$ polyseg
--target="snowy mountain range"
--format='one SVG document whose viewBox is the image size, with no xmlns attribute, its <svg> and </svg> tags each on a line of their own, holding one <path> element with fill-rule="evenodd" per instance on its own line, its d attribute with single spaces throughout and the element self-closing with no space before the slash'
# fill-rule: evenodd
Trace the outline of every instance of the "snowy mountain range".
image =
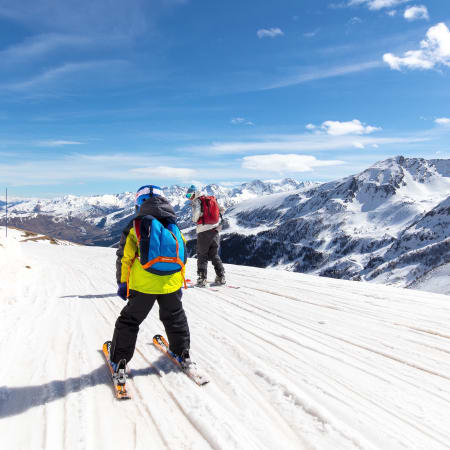
<svg viewBox="0 0 450 450">
<path fill-rule="evenodd" d="M 429 287 L 433 275 L 450 263 L 450 160 L 429 160 L 399 156 L 380 162 L 358 174 L 328 183 L 300 183 L 289 178 L 278 182 L 263 182 L 258 180 L 235 187 L 208 185 L 203 190 L 210 195 L 215 195 L 226 209 L 222 241 L 222 257 L 226 263 L 276 268 L 336 278 L 371 281 L 405 287 L 419 287 L 426 279 Z M 80 243 L 108 246 L 117 243 L 122 229 L 133 214 L 134 193 L 88 197 L 67 196 L 51 200 L 33 200 L 17 202 L 10 209 L 12 222 L 19 227 Z M 180 226 L 188 238 L 195 238 L 195 233 L 190 218 L 190 207 L 184 196 L 186 189 L 179 186 L 164 187 L 165 194 L 178 214 Z M 195 253 L 195 240 L 190 241 L 191 256 Z"/>
<path fill-rule="evenodd" d="M 69 195 L 48 200 L 40 199 L 16 200 L 9 205 L 9 219 L 11 224 L 21 228 L 88 245 L 95 245 L 108 246 L 116 244 L 119 240 L 121 231 L 133 215 L 135 194 L 130 192 L 114 195 L 101 195 L 88 197 Z M 315 183 L 302 183 L 289 178 L 279 181 L 265 182 L 258 180 L 233 187 L 226 187 L 213 184 L 204 186 L 202 190 L 209 195 L 215 195 L 224 207 L 228 208 L 243 201 L 275 193 L 308 188 L 318 185 Z M 164 194 L 174 207 L 179 219 L 179 224 L 182 229 L 192 227 L 189 201 L 185 198 L 186 188 L 176 185 L 163 188 Z"/>
</svg>

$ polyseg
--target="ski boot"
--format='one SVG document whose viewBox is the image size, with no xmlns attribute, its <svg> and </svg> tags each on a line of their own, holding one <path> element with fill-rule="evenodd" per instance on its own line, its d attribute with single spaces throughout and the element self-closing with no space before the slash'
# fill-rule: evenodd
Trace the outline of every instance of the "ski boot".
<svg viewBox="0 0 450 450">
<path fill-rule="evenodd" d="M 215 284 L 219 285 L 223 285 L 227 283 L 226 282 L 225 275 L 223 274 L 221 275 L 217 275 L 215 279 Z"/>
<path fill-rule="evenodd" d="M 198 275 L 198 277 L 196 285 L 198 287 L 205 287 L 207 284 L 207 280 L 206 273 L 202 272 L 199 272 Z"/>
<path fill-rule="evenodd" d="M 193 364 L 190 358 L 189 349 L 186 349 L 182 351 L 180 355 L 176 356 L 176 358 L 180 364 L 181 367 L 183 371 L 189 370 L 193 365 Z"/>
<path fill-rule="evenodd" d="M 126 361 L 125 359 L 121 359 L 118 363 L 110 362 L 111 366 L 113 369 L 113 379 L 115 379 L 116 380 L 118 385 L 125 385 L 127 377 L 126 370 Z"/>
</svg>

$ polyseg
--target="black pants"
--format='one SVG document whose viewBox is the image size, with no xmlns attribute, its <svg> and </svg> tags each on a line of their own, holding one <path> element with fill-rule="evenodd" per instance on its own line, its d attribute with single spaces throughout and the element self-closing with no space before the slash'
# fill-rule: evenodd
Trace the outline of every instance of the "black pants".
<svg viewBox="0 0 450 450">
<path fill-rule="evenodd" d="M 182 294 L 182 289 L 170 294 L 147 294 L 131 290 L 127 305 L 123 308 L 116 322 L 111 348 L 111 361 L 116 363 L 123 359 L 130 361 L 134 353 L 139 327 L 149 313 L 156 301 L 158 301 L 160 320 L 163 322 L 171 350 L 176 354 L 180 354 L 185 349 L 189 349 L 190 345 L 190 334 L 186 315 L 181 302 Z"/>
<path fill-rule="evenodd" d="M 216 275 L 221 276 L 224 274 L 224 268 L 221 260 L 218 254 L 220 243 L 220 239 L 219 232 L 215 229 L 205 231 L 197 234 L 197 261 L 198 275 L 203 274 L 206 278 L 208 261 L 210 259 L 215 269 Z"/>
</svg>

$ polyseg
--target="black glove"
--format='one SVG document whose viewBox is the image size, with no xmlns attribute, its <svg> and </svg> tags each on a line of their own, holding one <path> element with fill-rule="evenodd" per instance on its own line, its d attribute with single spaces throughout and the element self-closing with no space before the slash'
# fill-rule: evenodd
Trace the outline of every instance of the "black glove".
<svg viewBox="0 0 450 450">
<path fill-rule="evenodd" d="M 117 295 L 122 299 L 125 301 L 127 301 L 127 283 L 119 283 L 118 286 Z"/>
</svg>

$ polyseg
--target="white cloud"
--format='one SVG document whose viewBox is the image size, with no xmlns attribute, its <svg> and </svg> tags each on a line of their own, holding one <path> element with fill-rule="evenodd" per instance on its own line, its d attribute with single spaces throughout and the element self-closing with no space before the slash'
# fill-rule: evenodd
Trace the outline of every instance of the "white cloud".
<svg viewBox="0 0 450 450">
<path fill-rule="evenodd" d="M 394 70 L 399 70 L 403 67 L 411 69 L 431 69 L 437 66 L 450 66 L 450 32 L 445 23 L 439 23 L 428 30 L 425 39 L 421 41 L 420 45 L 421 49 L 408 51 L 401 57 L 396 56 L 389 52 L 383 56 L 383 60 Z"/>
<path fill-rule="evenodd" d="M 61 49 L 59 48 L 82 47 L 90 46 L 97 42 L 87 36 L 66 35 L 55 33 L 51 33 L 49 34 L 44 34 L 25 39 L 22 43 L 13 45 L 0 52 L 0 63 L 4 65 L 30 62 L 31 59 L 42 57 L 49 53 Z"/>
<path fill-rule="evenodd" d="M 284 35 L 284 32 L 279 28 L 271 28 L 269 29 L 259 29 L 256 34 L 257 34 L 258 38 L 261 39 L 265 37 L 269 37 L 273 38 L 275 37 Z"/>
<path fill-rule="evenodd" d="M 241 180 L 239 181 L 219 181 L 217 184 L 221 185 L 219 186 L 235 187 L 240 186 L 238 185 L 243 184 L 247 181 Z M 194 184 L 196 183 L 191 183 Z"/>
<path fill-rule="evenodd" d="M 24 81 L 18 81 L 14 83 L 0 85 L 0 90 L 15 91 L 24 91 L 31 90 L 51 84 L 54 88 L 54 83 L 59 80 L 69 79 L 72 76 L 80 76 L 80 74 L 89 72 L 92 73 L 99 72 L 107 70 L 112 71 L 113 69 L 122 68 L 128 66 L 128 62 L 121 60 L 103 60 L 105 61 L 100 61 L 73 63 L 67 63 L 47 70 L 41 74 Z"/>
<path fill-rule="evenodd" d="M 254 123 L 245 118 L 239 117 L 238 117 L 231 119 L 231 121 L 230 122 L 235 125 L 243 124 L 251 126 L 255 125 L 254 124 Z"/>
<path fill-rule="evenodd" d="M 0 178 L 12 186 L 43 185 L 57 184 L 71 181 L 82 182 L 89 180 L 135 180 L 139 182 L 147 180 L 156 180 L 169 183 L 179 180 L 190 182 L 197 171 L 186 167 L 192 162 L 188 158 L 172 157 L 162 152 L 155 154 L 149 153 L 119 154 L 85 154 L 55 155 L 50 159 L 41 156 L 35 152 L 31 156 L 19 159 L 11 159 L 0 161 Z M 142 166 L 142 162 L 150 154 L 155 166 L 147 168 Z M 204 171 L 209 174 L 212 165 L 208 164 Z"/>
<path fill-rule="evenodd" d="M 409 7 L 405 10 L 404 14 L 404 18 L 409 21 L 420 20 L 420 19 L 429 20 L 429 16 L 428 11 L 426 6 L 422 5 L 418 6 L 415 6 Z"/>
<path fill-rule="evenodd" d="M 369 134 L 382 129 L 380 128 L 366 125 L 356 119 L 353 120 L 348 122 L 330 121 L 326 121 L 321 124 L 321 129 L 325 130 L 327 134 L 334 136 L 340 136 L 352 134 L 362 135 L 365 134 Z"/>
<path fill-rule="evenodd" d="M 314 37 L 319 33 L 320 29 L 317 29 L 311 32 L 307 32 L 303 33 L 303 36 L 307 38 L 312 38 Z"/>
<path fill-rule="evenodd" d="M 365 145 L 363 143 L 355 141 L 353 144 L 354 147 L 358 149 L 364 149 L 365 147 Z"/>
<path fill-rule="evenodd" d="M 396 16 L 397 12 L 396 10 L 389 10 L 391 11 L 387 11 L 386 14 L 391 17 L 392 17 Z"/>
<path fill-rule="evenodd" d="M 306 172 L 314 170 L 315 167 L 319 167 L 339 165 L 344 163 L 343 161 L 335 160 L 324 161 L 318 160 L 313 156 L 292 154 L 271 154 L 269 155 L 262 155 L 248 156 L 243 158 L 242 167 L 247 169 L 271 172 Z"/>
<path fill-rule="evenodd" d="M 379 10 L 385 8 L 391 8 L 410 1 L 412 0 L 350 0 L 347 4 L 347 6 L 364 5 L 368 6 L 369 10 Z"/>
<path fill-rule="evenodd" d="M 307 124 L 305 128 L 309 130 L 313 130 L 317 128 L 315 125 L 310 123 L 311 124 Z"/>
<path fill-rule="evenodd" d="M 439 118 L 435 119 L 435 123 L 439 125 L 450 125 L 450 118 L 446 118 L 442 117 L 444 118 Z"/>
<path fill-rule="evenodd" d="M 355 25 L 363 22 L 364 21 L 360 18 L 356 16 L 352 17 L 347 23 L 349 25 Z"/>
<path fill-rule="evenodd" d="M 35 145 L 42 147 L 54 147 L 70 145 L 81 145 L 84 143 L 75 141 L 57 140 L 49 140 L 47 141 L 40 141 Z"/>
<path fill-rule="evenodd" d="M 185 152 L 192 152 L 202 154 L 210 154 L 214 156 L 222 154 L 243 154 L 253 152 L 276 152 L 280 153 L 299 152 L 346 150 L 350 149 L 354 147 L 355 139 L 354 135 L 347 135 L 333 136 L 327 134 L 323 133 L 311 133 L 296 135 L 284 135 L 264 136 L 259 140 L 247 141 L 216 142 L 209 145 L 204 145 L 181 148 L 179 150 Z M 372 137 L 360 135 L 358 142 L 365 146 L 376 145 L 388 145 L 421 143 L 430 140 L 428 136 L 386 137 Z"/>
<path fill-rule="evenodd" d="M 118 35 L 135 35 L 147 32 L 152 26 L 156 18 L 162 13 L 165 8 L 161 6 L 161 0 L 129 0 L 125 2 L 115 2 L 112 8 L 110 0 L 98 0 L 88 3 L 84 1 L 26 0 L 1 0 L 0 5 L 0 15 L 27 24 L 33 29 L 45 29 L 60 30 L 64 32 L 80 32 L 84 35 L 97 35 L 103 33 L 111 37 Z M 174 1 L 165 0 L 163 3 L 178 3 Z"/>
<path fill-rule="evenodd" d="M 337 66 L 329 68 L 319 68 L 311 70 L 307 72 L 303 72 L 293 76 L 285 78 L 261 89 L 262 90 L 267 90 L 285 87 L 333 77 L 346 75 L 372 69 L 377 68 L 383 65 L 382 61 L 377 60 L 342 66 Z"/>
<path fill-rule="evenodd" d="M 406 51 L 403 57 L 398 57 L 390 53 L 384 54 L 382 59 L 394 70 L 401 70 L 402 66 L 412 69 L 432 69 L 435 64 L 430 60 L 423 57 L 423 52 L 420 50 L 416 51 Z"/>
<path fill-rule="evenodd" d="M 195 170 L 187 168 L 183 168 L 163 166 L 159 166 L 157 167 L 149 167 L 137 168 L 129 170 L 130 173 L 145 176 L 149 176 L 154 177 L 159 179 L 163 178 L 174 179 L 190 179 L 196 174 Z"/>
</svg>

